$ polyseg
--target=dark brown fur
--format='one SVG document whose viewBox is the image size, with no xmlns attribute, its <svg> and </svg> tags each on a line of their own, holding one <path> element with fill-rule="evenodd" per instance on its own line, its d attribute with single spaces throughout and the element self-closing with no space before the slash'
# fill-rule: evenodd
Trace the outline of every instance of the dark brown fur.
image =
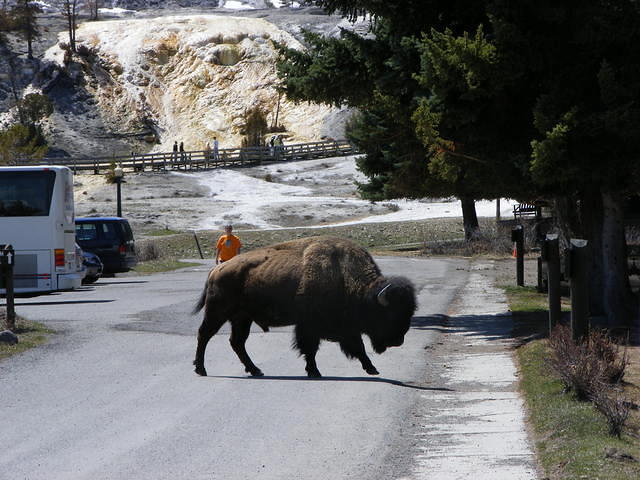
<svg viewBox="0 0 640 480">
<path fill-rule="evenodd" d="M 230 343 L 249 374 L 260 377 L 263 373 L 249 358 L 245 346 L 252 321 L 266 331 L 271 327 L 295 325 L 294 345 L 305 357 L 307 375 L 315 377 L 321 376 L 314 359 L 321 339 L 339 342 L 342 350 L 348 358 L 358 358 L 366 372 L 373 375 L 378 373 L 365 352 L 361 334 L 369 336 L 374 350 L 381 354 L 388 347 L 402 344 L 416 306 L 414 289 L 409 281 L 401 277 L 385 278 L 367 251 L 347 240 L 329 237 L 313 237 L 279 244 L 242 254 L 212 269 L 194 313 L 205 307 L 204 318 L 198 333 L 198 344 L 194 363 L 196 374 L 205 375 L 204 356 L 207 343 L 225 322 L 230 321 L 232 328 Z"/>
</svg>

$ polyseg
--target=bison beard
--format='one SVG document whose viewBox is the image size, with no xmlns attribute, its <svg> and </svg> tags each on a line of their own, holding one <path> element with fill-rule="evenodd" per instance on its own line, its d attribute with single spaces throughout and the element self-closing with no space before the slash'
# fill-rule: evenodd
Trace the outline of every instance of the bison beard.
<svg viewBox="0 0 640 480">
<path fill-rule="evenodd" d="M 401 277 L 385 278 L 367 251 L 352 242 L 333 237 L 313 237 L 279 244 L 242 254 L 212 269 L 194 313 L 204 308 L 204 319 L 199 329 L 194 371 L 200 375 L 207 375 L 204 365 L 204 359 L 207 343 L 227 320 L 231 323 L 230 344 L 251 376 L 263 376 L 262 371 L 252 362 L 245 348 L 251 323 L 255 321 L 265 332 L 271 327 L 295 325 L 294 347 L 305 357 L 307 374 L 311 377 L 321 377 L 315 358 L 321 340 L 336 341 L 348 358 L 357 358 L 366 372 L 372 375 L 379 374 L 366 353 L 361 335 L 368 335 L 376 353 L 382 353 L 389 347 L 402 345 L 416 307 L 414 288 L 410 281 Z"/>
</svg>

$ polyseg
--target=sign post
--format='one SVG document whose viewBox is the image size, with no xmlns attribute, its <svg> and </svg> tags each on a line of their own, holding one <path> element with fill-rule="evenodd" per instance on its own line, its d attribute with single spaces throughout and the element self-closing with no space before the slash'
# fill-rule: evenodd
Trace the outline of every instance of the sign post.
<svg viewBox="0 0 640 480">
<path fill-rule="evenodd" d="M 13 283 L 13 272 L 15 257 L 15 253 L 13 247 L 10 245 L 0 245 L 0 288 L 4 288 L 6 292 L 6 311 L 7 315 L 6 324 L 6 329 L 13 331 L 16 327 L 15 322 L 14 288 Z"/>
</svg>

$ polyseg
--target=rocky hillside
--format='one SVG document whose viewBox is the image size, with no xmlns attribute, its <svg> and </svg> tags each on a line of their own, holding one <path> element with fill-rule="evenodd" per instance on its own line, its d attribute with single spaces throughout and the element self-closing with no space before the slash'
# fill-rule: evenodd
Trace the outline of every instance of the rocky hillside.
<svg viewBox="0 0 640 480">
<path fill-rule="evenodd" d="M 268 122 L 272 122 L 277 105 L 274 40 L 302 49 L 295 37 L 304 28 L 335 34 L 341 22 L 339 18 L 322 15 L 317 9 L 230 10 L 222 8 L 203 8 L 219 2 L 200 0 L 198 8 L 172 10 L 168 8 L 130 12 L 125 17 L 109 18 L 106 11 L 101 21 L 80 23 L 77 34 L 80 54 L 65 63 L 63 46 L 67 35 L 60 19 L 53 15 L 43 17 L 46 33 L 40 41 L 37 59 L 28 63 L 22 54 L 17 56 L 21 91 L 42 90 L 55 102 L 55 112 L 46 125 L 46 132 L 55 152 L 76 156 L 169 150 L 174 141 L 183 141 L 187 150 L 201 149 L 216 135 L 223 147 L 240 145 L 244 113 L 256 106 L 266 113 Z M 303 141 L 342 136 L 347 113 L 324 106 L 292 103 L 283 98 L 280 104 L 279 123 L 285 127 L 288 141 Z M 0 102 L 5 113 L 12 101 L 3 72 L 4 65 L 0 60 Z M 113 3 L 126 8 L 138 6 L 135 0 Z M 252 1 L 250 6 L 258 7 L 269 2 Z M 19 53 L 19 42 L 13 43 Z M 151 0 L 139 0 L 149 5 Z M 166 8 L 170 2 L 161 2 Z"/>
</svg>

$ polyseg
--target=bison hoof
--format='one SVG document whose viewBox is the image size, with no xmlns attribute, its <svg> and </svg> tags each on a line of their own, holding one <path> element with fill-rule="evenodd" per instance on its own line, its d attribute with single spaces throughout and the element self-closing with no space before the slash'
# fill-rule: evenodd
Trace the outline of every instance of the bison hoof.
<svg viewBox="0 0 640 480">
<path fill-rule="evenodd" d="M 322 376 L 318 369 L 307 369 L 307 373 L 308 377 L 313 378 L 321 378 Z"/>
<path fill-rule="evenodd" d="M 264 376 L 264 374 L 260 369 L 256 368 L 255 370 L 248 370 L 247 368 L 246 372 L 250 374 L 251 376 L 256 377 L 260 377 Z"/>
<path fill-rule="evenodd" d="M 379 375 L 379 373 L 377 369 L 375 367 L 371 366 L 371 367 L 365 369 L 368 374 L 371 375 Z"/>
<path fill-rule="evenodd" d="M 201 376 L 207 376 L 207 374 L 206 369 L 202 366 L 196 366 L 195 371 L 195 373 Z"/>
</svg>

